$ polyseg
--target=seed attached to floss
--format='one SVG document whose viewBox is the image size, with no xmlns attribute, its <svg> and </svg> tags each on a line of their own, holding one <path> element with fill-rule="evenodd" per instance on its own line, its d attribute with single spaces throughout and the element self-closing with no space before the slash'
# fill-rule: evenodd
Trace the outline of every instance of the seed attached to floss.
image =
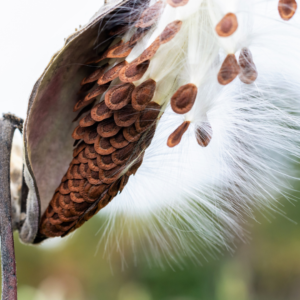
<svg viewBox="0 0 300 300">
<path fill-rule="evenodd" d="M 157 82 L 152 79 L 148 79 L 148 80 L 144 82 L 135 88 L 132 94 L 131 104 L 135 110 L 140 111 L 144 110 L 148 104 L 152 99 L 154 95 L 156 87 L 156 83 Z"/>
<path fill-rule="evenodd" d="M 237 29 L 238 27 L 238 23 L 236 15 L 232 13 L 228 13 L 223 17 L 221 21 L 217 24 L 215 29 L 217 33 L 220 37 L 228 37 L 232 35 Z"/>
<path fill-rule="evenodd" d="M 91 115 L 92 119 L 98 122 L 99 122 L 105 119 L 110 118 L 113 114 L 113 112 L 106 106 L 105 101 L 102 101 L 94 107 L 91 111 Z"/>
<path fill-rule="evenodd" d="M 128 64 L 126 63 L 128 62 L 124 61 L 120 63 L 119 63 L 109 70 L 102 75 L 99 79 L 97 83 L 100 85 L 107 83 L 115 79 L 119 76 L 119 73 L 122 68 Z"/>
<path fill-rule="evenodd" d="M 116 46 L 114 46 L 111 50 L 110 48 L 106 56 L 108 58 L 123 58 L 128 56 L 132 50 L 132 49 L 135 44 L 131 45 L 130 44 L 129 42 L 125 43 L 121 43 L 120 45 Z"/>
<path fill-rule="evenodd" d="M 137 27 L 144 28 L 152 26 L 158 19 L 164 7 L 164 2 L 162 1 L 158 1 L 153 5 L 146 9 L 142 14 L 139 20 L 136 24 L 135 26 Z"/>
<path fill-rule="evenodd" d="M 218 82 L 222 85 L 226 85 L 233 81 L 237 76 L 240 72 L 240 67 L 237 62 L 236 58 L 234 54 L 228 54 L 224 61 L 218 74 Z"/>
<path fill-rule="evenodd" d="M 258 75 L 255 64 L 254 64 L 252 55 L 249 49 L 245 48 L 243 48 L 240 53 L 239 59 L 239 63 L 241 68 L 240 71 L 241 71 L 239 77 L 242 82 L 246 84 L 250 84 L 254 82 L 257 78 Z"/>
<path fill-rule="evenodd" d="M 163 44 L 164 44 L 168 42 L 174 38 L 180 30 L 182 26 L 182 21 L 177 20 L 167 25 L 163 32 L 161 33 L 160 38 L 160 43 Z"/>
<path fill-rule="evenodd" d="M 297 9 L 297 2 L 294 0 L 280 0 L 278 6 L 278 10 L 280 15 L 283 20 L 287 21 L 291 19 L 294 15 Z"/>
<path fill-rule="evenodd" d="M 193 84 L 186 84 L 178 89 L 176 93 L 172 96 L 171 101 L 171 106 L 174 112 L 178 114 L 184 114 L 190 111 L 192 108 L 195 102 L 197 95 L 198 90 L 196 86 Z"/>
<path fill-rule="evenodd" d="M 114 87 L 107 92 L 105 96 L 105 103 L 108 108 L 114 110 L 118 110 L 122 108 L 128 104 L 131 100 L 131 96 L 133 91 L 135 87 L 132 83 L 124 83 Z"/>
<path fill-rule="evenodd" d="M 209 144 L 212 138 L 212 129 L 209 123 L 208 122 L 205 126 L 197 128 L 195 134 L 196 134 L 196 138 L 198 143 L 201 147 L 207 147 Z"/>
<path fill-rule="evenodd" d="M 128 65 L 123 68 L 122 69 L 119 74 L 119 77 L 122 82 L 129 83 L 136 81 L 142 78 L 149 66 L 150 62 L 151 61 L 147 60 L 141 63 L 137 62 L 134 62 Z"/>
<path fill-rule="evenodd" d="M 189 121 L 185 121 L 169 136 L 167 143 L 168 147 L 172 148 L 178 145 L 180 142 L 185 132 L 188 130 L 190 123 Z"/>
<path fill-rule="evenodd" d="M 168 4 L 173 7 L 177 7 L 186 5 L 189 1 L 190 0 L 167 0 L 167 4 Z"/>
<path fill-rule="evenodd" d="M 124 127 L 128 127 L 133 124 L 134 124 L 137 119 L 139 116 L 139 112 L 138 112 L 133 108 L 131 104 L 128 104 L 121 110 L 116 111 L 114 114 L 114 120 L 117 126 Z"/>
</svg>

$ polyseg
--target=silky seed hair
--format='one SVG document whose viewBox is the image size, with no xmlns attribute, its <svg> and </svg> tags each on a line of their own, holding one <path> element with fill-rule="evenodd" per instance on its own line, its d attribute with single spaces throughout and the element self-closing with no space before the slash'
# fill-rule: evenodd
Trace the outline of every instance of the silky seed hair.
<svg viewBox="0 0 300 300">
<path fill-rule="evenodd" d="M 134 253 L 138 242 L 150 261 L 160 264 L 163 258 L 180 263 L 183 255 L 197 260 L 201 244 L 206 249 L 205 253 L 211 255 L 224 247 L 232 251 L 234 238 L 247 240 L 243 226 L 249 217 L 255 218 L 254 210 L 267 215 L 282 212 L 276 199 L 280 196 L 293 200 L 289 193 L 290 180 L 295 176 L 292 165 L 299 155 L 299 71 L 295 66 L 299 57 L 299 18 L 295 14 L 298 4 L 292 0 L 268 1 L 226 0 L 159 0 L 143 1 L 130 1 L 103 20 L 105 29 L 111 36 L 95 45 L 95 55 L 85 63 L 92 70 L 78 88 L 81 98 L 73 107 L 79 116 L 73 121 L 79 123 L 72 135 L 74 139 L 73 159 L 42 218 L 37 240 L 55 236 L 63 236 L 79 227 L 100 210 L 105 221 L 99 232 L 108 255 L 113 249 L 123 254 L 124 249 L 130 248 Z"/>
</svg>

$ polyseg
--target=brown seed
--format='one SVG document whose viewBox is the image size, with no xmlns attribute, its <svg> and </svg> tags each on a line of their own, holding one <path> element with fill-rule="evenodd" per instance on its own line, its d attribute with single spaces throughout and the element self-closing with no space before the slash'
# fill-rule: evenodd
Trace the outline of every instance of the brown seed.
<svg viewBox="0 0 300 300">
<path fill-rule="evenodd" d="M 131 95 L 135 87 L 132 83 L 124 83 L 114 87 L 107 92 L 105 96 L 105 103 L 108 108 L 114 110 L 118 110 L 130 103 L 131 97 Z"/>
<path fill-rule="evenodd" d="M 84 200 L 82 196 L 81 197 L 80 193 L 76 193 L 72 192 L 71 194 L 70 192 L 70 197 L 73 202 L 80 203 L 84 202 Z"/>
<path fill-rule="evenodd" d="M 95 159 L 97 156 L 97 154 L 94 148 L 94 145 L 87 145 L 87 146 L 84 151 L 85 152 L 85 156 L 89 159 Z"/>
<path fill-rule="evenodd" d="M 113 114 L 113 112 L 106 106 L 105 101 L 102 101 L 94 107 L 91 111 L 91 116 L 95 121 L 99 122 L 105 119 L 110 118 Z"/>
<path fill-rule="evenodd" d="M 85 143 L 88 144 L 94 144 L 98 135 L 97 133 L 97 129 L 96 125 L 92 127 L 87 127 L 84 134 L 83 138 Z"/>
<path fill-rule="evenodd" d="M 160 112 L 160 105 L 154 102 L 150 102 L 147 106 L 144 111 L 141 112 L 140 116 L 135 123 L 135 125 L 137 132 L 141 133 L 145 131 L 156 121 L 158 116 Z M 125 134 L 124 137 L 126 138 Z"/>
<path fill-rule="evenodd" d="M 141 62 L 143 63 L 134 62 L 123 67 L 119 74 L 119 77 L 122 82 L 128 83 L 136 81 L 142 78 L 149 66 L 150 62 L 149 60 L 145 61 Z"/>
<path fill-rule="evenodd" d="M 121 180 L 116 180 L 110 187 L 108 191 L 108 193 L 111 197 L 115 197 L 118 193 L 119 191 L 119 187 Z"/>
<path fill-rule="evenodd" d="M 60 193 L 66 195 L 64 194 L 69 194 L 70 192 L 69 186 L 68 185 L 68 181 L 70 180 L 66 181 L 60 184 L 59 189 L 59 191 Z"/>
<path fill-rule="evenodd" d="M 112 155 L 112 159 L 115 164 L 118 165 L 122 165 L 133 155 L 133 151 L 136 145 L 135 143 L 129 143 L 127 146 L 121 149 L 116 150 Z"/>
<path fill-rule="evenodd" d="M 175 7 L 183 6 L 187 4 L 189 1 L 190 0 L 167 0 L 167 2 L 170 6 Z"/>
<path fill-rule="evenodd" d="M 79 123 L 79 126 L 83 127 L 87 127 L 91 126 L 95 124 L 95 120 L 92 119 L 90 111 L 86 116 L 81 119 Z"/>
<path fill-rule="evenodd" d="M 180 142 L 185 132 L 188 130 L 190 123 L 189 121 L 185 121 L 169 136 L 167 143 L 168 146 L 172 148 L 173 147 L 177 146 Z"/>
<path fill-rule="evenodd" d="M 74 118 L 72 122 L 75 122 L 83 115 L 91 110 L 95 103 L 96 99 L 92 99 L 91 101 L 85 103 L 89 103 L 88 105 L 84 106 L 82 107 L 84 107 L 78 114 L 75 119 Z"/>
<path fill-rule="evenodd" d="M 86 128 L 82 128 L 81 126 L 77 126 L 74 130 L 72 134 L 73 139 L 78 140 L 83 139 L 84 135 L 86 131 Z"/>
<path fill-rule="evenodd" d="M 87 178 L 87 174 L 89 167 L 88 168 L 88 163 L 81 163 L 79 167 L 79 171 L 80 173 L 83 178 Z"/>
<path fill-rule="evenodd" d="M 136 32 L 134 34 L 130 39 L 129 41 L 129 45 L 132 46 L 136 45 L 136 43 L 140 40 L 147 34 L 150 29 L 150 27 L 146 28 L 138 28 Z"/>
<path fill-rule="evenodd" d="M 168 24 L 162 33 L 161 32 L 160 39 L 160 44 L 164 44 L 168 42 L 173 39 L 180 30 L 182 25 L 182 21 L 178 21 L 178 20 L 176 21 L 171 22 L 173 23 Z"/>
<path fill-rule="evenodd" d="M 240 53 L 239 59 L 239 63 L 241 68 L 241 71 L 239 77 L 242 82 L 246 84 L 250 84 L 254 82 L 257 78 L 258 75 L 255 64 L 254 64 L 252 55 L 249 49 L 245 48 L 243 48 Z"/>
<path fill-rule="evenodd" d="M 135 175 L 140 166 L 142 165 L 143 159 L 141 158 L 142 159 L 138 159 L 138 161 L 132 166 L 130 168 L 126 173 L 127 176 Z"/>
<path fill-rule="evenodd" d="M 280 15 L 283 20 L 290 20 L 294 15 L 297 9 L 297 2 L 294 0 L 280 0 L 278 6 L 278 10 Z"/>
<path fill-rule="evenodd" d="M 95 149 L 98 154 L 103 155 L 108 155 L 112 153 L 116 150 L 111 144 L 108 138 L 105 138 L 98 136 L 97 141 L 95 143 Z"/>
<path fill-rule="evenodd" d="M 93 185 L 88 188 L 90 189 L 86 189 L 86 192 L 84 196 L 84 199 L 86 199 L 86 201 L 92 203 L 99 199 L 99 197 L 101 197 L 104 192 L 108 189 L 108 185 L 104 184 L 100 184 L 102 185 Z"/>
<path fill-rule="evenodd" d="M 81 85 L 85 85 L 85 84 L 97 81 L 104 73 L 106 69 L 108 66 L 108 64 L 105 64 L 105 65 L 96 70 L 91 74 L 82 80 Z"/>
<path fill-rule="evenodd" d="M 185 85 L 180 87 L 172 97 L 171 100 L 171 106 L 174 112 L 178 114 L 184 114 L 190 111 L 192 108 L 195 102 L 197 95 L 198 90 L 196 86 L 193 84 L 187 84 Z"/>
<path fill-rule="evenodd" d="M 132 124 L 132 126 L 124 128 L 123 131 L 124 138 L 129 142 L 134 142 L 138 141 L 141 135 L 136 129 L 134 124 L 133 126 Z"/>
<path fill-rule="evenodd" d="M 99 178 L 99 171 L 94 171 L 90 169 L 87 172 L 87 178 L 89 183 L 93 185 L 98 185 L 102 183 L 102 182 Z"/>
<path fill-rule="evenodd" d="M 79 169 L 79 165 L 71 165 L 68 170 L 67 173 L 67 179 L 71 180 L 72 179 L 83 179 L 83 178 L 80 174 Z"/>
<path fill-rule="evenodd" d="M 108 53 L 107 54 L 107 58 L 123 58 L 128 56 L 132 50 L 135 44 L 132 45 L 128 42 L 124 43 L 119 44 L 121 45 L 116 45 L 109 49 Z"/>
<path fill-rule="evenodd" d="M 73 156 L 74 158 L 77 157 L 78 154 L 84 150 L 87 145 L 83 142 L 79 144 L 73 151 Z"/>
<path fill-rule="evenodd" d="M 212 136 L 212 129 L 209 123 L 208 123 L 204 125 L 206 126 L 200 127 L 199 126 L 196 130 L 196 137 L 198 144 L 202 147 L 207 147 L 209 144 L 211 140 Z"/>
<path fill-rule="evenodd" d="M 98 155 L 97 159 L 97 163 L 100 169 L 107 170 L 108 170 L 112 169 L 116 167 L 116 165 L 113 161 L 111 157 L 111 155 Z"/>
<path fill-rule="evenodd" d="M 110 82 L 107 83 L 103 85 L 98 85 L 84 98 L 84 102 L 82 103 L 86 103 L 97 97 L 105 92 L 106 92 L 110 85 Z"/>
<path fill-rule="evenodd" d="M 133 64 L 137 63 L 141 63 L 145 61 L 149 60 L 155 55 L 159 48 L 161 44 L 160 37 L 159 37 L 155 39 L 155 40 L 149 47 L 145 49 L 138 59 L 132 62 Z"/>
<path fill-rule="evenodd" d="M 128 182 L 129 178 L 128 176 L 124 175 L 123 175 L 121 179 L 120 187 L 119 188 L 120 192 L 122 192 Z"/>
<path fill-rule="evenodd" d="M 128 127 L 133 124 L 134 124 L 137 119 L 139 116 L 139 112 L 134 109 L 131 104 L 128 104 L 120 110 L 119 110 L 114 113 L 114 120 L 117 126 L 124 127 Z"/>
<path fill-rule="evenodd" d="M 91 90 L 95 85 L 95 82 L 90 82 L 92 83 L 88 83 L 82 86 L 81 87 L 77 94 L 80 95 L 84 94 Z"/>
<path fill-rule="evenodd" d="M 118 166 L 110 170 L 100 170 L 99 173 L 99 178 L 104 182 L 102 183 L 110 184 L 117 180 L 120 176 L 120 174 L 123 168 L 123 166 Z"/>
<path fill-rule="evenodd" d="M 111 138 L 110 137 L 110 142 L 113 147 L 117 149 L 120 149 L 128 145 L 129 142 L 124 138 L 123 133 L 121 130 L 117 135 Z"/>
<path fill-rule="evenodd" d="M 117 78 L 118 77 L 121 70 L 124 67 L 128 64 L 126 61 L 122 61 L 124 62 L 119 63 L 103 74 L 99 79 L 97 83 L 99 84 L 97 85 L 102 85 L 111 81 Z"/>
<path fill-rule="evenodd" d="M 86 107 L 92 103 L 93 103 L 94 99 L 92 98 L 88 100 L 84 100 L 87 98 L 82 98 L 84 99 L 80 99 L 75 105 L 73 109 L 74 112 L 79 111 L 81 109 Z M 85 113 L 84 108 L 79 114 L 73 121 L 73 122 L 78 120 L 80 116 L 81 116 L 84 111 Z"/>
<path fill-rule="evenodd" d="M 227 13 L 218 24 L 217 24 L 215 29 L 217 33 L 220 37 L 226 37 L 230 36 L 236 31 L 238 27 L 238 23 L 236 15 L 233 13 Z"/>
<path fill-rule="evenodd" d="M 240 72 L 240 68 L 237 62 L 236 58 L 234 54 L 228 54 L 224 61 L 218 74 L 218 82 L 222 85 L 226 85 L 233 81 L 239 73 Z"/>
<path fill-rule="evenodd" d="M 97 133 L 102 137 L 106 138 L 111 137 L 117 134 L 121 128 L 115 124 L 114 118 L 110 117 L 112 118 L 106 119 L 104 120 L 99 123 L 97 127 Z"/>
<path fill-rule="evenodd" d="M 140 111 L 144 110 L 148 104 L 152 99 L 154 95 L 156 87 L 156 83 L 153 79 L 148 79 L 148 80 L 144 82 L 135 88 L 132 94 L 132 105 L 135 110 Z"/>
<path fill-rule="evenodd" d="M 164 7 L 164 5 L 163 1 L 158 1 L 153 5 L 146 9 L 142 14 L 139 20 L 136 24 L 135 26 L 137 27 L 144 28 L 151 26 L 157 21 Z"/>
<path fill-rule="evenodd" d="M 88 162 L 88 158 L 85 153 L 85 151 L 83 151 L 79 153 L 78 158 L 79 162 L 82 164 L 87 164 Z"/>
<path fill-rule="evenodd" d="M 97 159 L 96 158 L 94 159 L 89 159 L 88 161 L 88 165 L 91 170 L 97 172 L 99 172 L 100 169 L 97 163 Z"/>
<path fill-rule="evenodd" d="M 85 181 L 84 180 L 80 180 L 75 179 L 71 180 L 68 180 L 68 185 L 70 192 L 79 192 L 79 188 L 81 183 Z"/>
</svg>

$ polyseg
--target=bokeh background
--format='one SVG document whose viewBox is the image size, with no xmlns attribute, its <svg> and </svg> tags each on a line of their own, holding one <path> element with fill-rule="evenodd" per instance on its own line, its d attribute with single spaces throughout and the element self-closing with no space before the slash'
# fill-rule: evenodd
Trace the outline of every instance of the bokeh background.
<svg viewBox="0 0 300 300">
<path fill-rule="evenodd" d="M 266 217 L 256 212 L 257 219 L 248 221 L 249 240 L 245 243 L 236 240 L 234 252 L 224 249 L 219 253 L 203 256 L 199 244 L 199 264 L 187 259 L 180 265 L 169 265 L 167 261 L 161 266 L 149 264 L 142 251 L 133 256 L 130 251 L 123 251 L 126 258 L 118 253 L 111 253 L 104 255 L 103 245 L 98 248 L 100 237 L 97 233 L 104 220 L 96 216 L 70 237 L 62 240 L 58 239 L 38 247 L 22 245 L 15 235 L 19 300 L 81 300 L 86 299 L 125 300 L 291 300 L 300 299 L 300 225 L 300 203 L 291 203 L 284 199 L 279 199 L 287 216 L 276 214 Z M 0 112 L 12 112 L 24 118 L 26 114 L 27 101 L 33 85 L 42 72 L 53 54 L 63 45 L 64 39 L 78 27 L 86 22 L 102 4 L 103 0 L 53 0 L 49 1 L 31 0 L 0 1 L 0 35 L 1 39 L 0 56 L 0 77 L 1 87 Z M 300 184 L 295 184 L 294 191 L 300 190 Z M 299 192 L 292 195 L 299 198 Z"/>
</svg>

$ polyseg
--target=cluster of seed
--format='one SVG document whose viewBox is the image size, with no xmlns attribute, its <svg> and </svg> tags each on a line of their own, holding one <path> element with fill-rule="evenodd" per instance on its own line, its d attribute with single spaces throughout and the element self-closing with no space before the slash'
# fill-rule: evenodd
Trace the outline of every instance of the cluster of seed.
<svg viewBox="0 0 300 300">
<path fill-rule="evenodd" d="M 127 41 L 118 39 L 121 34 L 128 33 L 132 26 L 127 26 L 116 27 L 110 34 L 117 37 L 112 44 L 101 56 L 91 59 L 87 63 L 95 66 L 96 70 L 87 77 L 82 80 L 80 92 L 84 96 L 75 104 L 74 111 L 80 111 L 78 118 L 84 114 L 72 135 L 75 140 L 72 161 L 67 172 L 63 178 L 42 218 L 39 231 L 39 238 L 62 236 L 76 229 L 109 203 L 117 194 L 123 190 L 130 176 L 136 173 L 142 162 L 145 150 L 150 144 L 154 135 L 157 121 L 163 111 L 161 103 L 155 102 L 156 80 L 149 78 L 143 82 L 136 83 L 141 79 L 148 69 L 151 61 L 160 47 L 173 39 L 182 28 L 182 20 L 176 20 L 167 25 L 160 35 L 134 60 L 129 63 L 125 60 L 138 42 L 148 33 L 158 20 L 166 5 L 177 7 L 186 5 L 190 0 L 167 0 L 157 2 L 144 10 L 140 16 L 135 21 L 135 31 Z M 249 49 L 242 48 L 238 62 L 234 54 L 228 54 L 223 63 L 218 74 L 218 82 L 222 85 L 227 85 L 238 76 L 243 83 L 250 84 L 257 79 L 257 71 Z M 198 88 L 195 84 L 190 83 L 180 87 L 171 98 L 170 104 L 173 111 L 178 114 L 186 114 L 192 109 L 197 98 Z M 215 27 L 216 33 L 221 37 L 229 37 L 238 29 L 238 21 L 235 13 L 227 13 Z M 295 0 L 279 0 L 279 13 L 284 20 L 291 19 L 297 7 Z M 190 121 L 184 121 L 169 137 L 167 143 L 169 147 L 177 146 L 190 125 Z M 204 148 L 209 144 L 212 136 L 207 129 L 211 126 L 207 123 L 206 130 L 199 128 L 195 131 L 197 143 Z"/>
</svg>

